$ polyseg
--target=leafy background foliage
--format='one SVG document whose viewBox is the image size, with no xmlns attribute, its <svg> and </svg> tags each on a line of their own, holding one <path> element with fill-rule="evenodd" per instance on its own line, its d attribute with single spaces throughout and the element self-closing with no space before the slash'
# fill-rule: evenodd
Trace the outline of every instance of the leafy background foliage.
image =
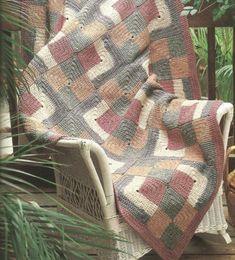
<svg viewBox="0 0 235 260">
<path fill-rule="evenodd" d="M 226 101 L 233 102 L 233 68 L 232 64 L 233 54 L 233 32 L 232 28 L 227 28 L 216 28 L 216 94 L 217 98 Z M 201 13 L 210 10 L 212 11 L 213 20 L 216 21 L 226 15 L 233 16 L 235 26 L 235 0 L 182 0 L 182 3 L 186 6 L 182 12 L 182 16 L 189 15 L 193 15 Z M 191 30 L 191 34 L 194 45 L 197 58 L 197 67 L 200 78 L 201 87 L 202 91 L 202 95 L 206 97 L 208 94 L 208 53 L 207 28 L 196 28 Z"/>
<path fill-rule="evenodd" d="M 223 27 L 221 28 L 216 28 L 216 76 L 216 94 L 217 98 L 221 100 L 233 103 L 233 64 L 232 66 L 233 56 L 232 52 L 233 48 L 233 28 L 228 28 Z M 207 28 L 195 28 L 191 30 L 191 34 L 194 45 L 195 52 L 197 57 L 197 67 L 201 85 L 202 95 L 207 97 L 208 93 L 208 53 L 207 32 Z"/>
<path fill-rule="evenodd" d="M 226 15 L 235 8 L 235 4 L 234 0 L 182 0 L 182 3 L 186 6 L 182 14 L 183 15 L 189 15 L 187 14 L 195 15 L 196 13 L 200 13 L 206 10 L 211 7 L 213 11 L 213 19 L 216 20 L 220 19 L 222 16 Z"/>
</svg>

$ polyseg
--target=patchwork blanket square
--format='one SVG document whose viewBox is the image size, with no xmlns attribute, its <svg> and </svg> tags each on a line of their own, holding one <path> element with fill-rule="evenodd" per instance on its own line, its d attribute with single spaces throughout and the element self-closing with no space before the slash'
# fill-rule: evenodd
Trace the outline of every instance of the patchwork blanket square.
<svg viewBox="0 0 235 260">
<path fill-rule="evenodd" d="M 224 153 L 223 143 L 220 129 L 216 119 L 216 113 L 222 103 L 218 101 L 201 101 L 194 54 L 186 18 L 181 16 L 182 6 L 180 0 L 80 0 L 54 1 L 50 0 L 47 5 L 48 10 L 38 1 L 31 1 L 31 7 L 43 13 L 49 13 L 50 34 L 39 37 L 43 27 L 38 24 L 33 35 L 28 35 L 29 45 L 41 38 L 45 41 L 29 64 L 24 74 L 26 84 L 20 86 L 20 108 L 26 131 L 32 137 L 45 142 L 55 142 L 62 138 L 79 138 L 92 139 L 104 149 L 110 161 L 114 165 L 113 180 L 118 210 L 126 222 L 164 259 L 175 259 L 179 258 L 201 220 L 213 201 L 221 182 Z"/>
</svg>

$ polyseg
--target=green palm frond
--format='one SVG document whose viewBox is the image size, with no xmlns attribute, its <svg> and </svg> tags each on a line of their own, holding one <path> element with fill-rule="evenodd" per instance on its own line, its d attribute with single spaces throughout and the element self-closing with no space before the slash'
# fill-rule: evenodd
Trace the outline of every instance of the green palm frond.
<svg viewBox="0 0 235 260">
<path fill-rule="evenodd" d="M 27 15 L 26 8 L 25 4 L 21 1 L 17 0 L 0 0 L 0 24 L 1 22 L 0 31 L 0 87 L 0 101 L 7 99 L 15 100 L 18 94 L 18 88 L 15 86 L 19 83 L 26 82 L 23 77 L 22 70 L 26 65 L 21 55 L 21 50 L 31 51 L 21 44 L 19 30 L 31 30 L 27 22 Z M 8 29 L 7 25 L 14 26 L 18 31 L 12 31 Z"/>
<path fill-rule="evenodd" d="M 19 0 L 0 0 L 0 19 L 2 23 L 8 23 L 12 25 L 18 27 L 16 28 L 30 30 L 29 26 L 28 28 L 27 17 L 27 11 L 26 13 L 27 8 L 27 4 Z"/>
<path fill-rule="evenodd" d="M 109 249 L 106 245 L 106 240 L 115 239 L 115 235 L 98 226 L 93 225 L 79 218 L 70 216 L 66 216 L 60 213 L 41 208 L 35 203 L 26 203 L 15 196 L 10 194 L 5 194 L 0 196 L 0 232 L 5 235 L 0 237 L 0 252 L 6 257 L 3 259 L 10 259 L 9 255 L 18 259 L 28 260 L 33 259 L 49 260 L 56 259 L 66 259 L 69 254 L 76 256 L 80 259 L 93 259 L 83 251 L 87 247 Z"/>
<path fill-rule="evenodd" d="M 109 250 L 117 250 L 107 245 L 107 240 L 121 240 L 121 238 L 100 226 L 89 223 L 68 210 L 54 198 L 44 192 L 44 195 L 51 200 L 59 207 L 64 209 L 68 214 L 65 215 L 57 212 L 39 207 L 37 204 L 22 201 L 16 194 L 10 194 L 4 191 L 0 195 L 0 255 L 5 257 L 0 258 L 6 260 L 13 258 L 28 260 L 35 259 L 48 260 L 67 259 L 68 255 L 73 255 L 79 259 L 93 259 L 83 251 L 88 247 L 95 248 L 101 248 Z M 44 146 L 33 143 L 29 143 L 25 148 L 17 152 L 17 156 L 11 155 L 0 158 L 0 187 L 6 186 L 22 192 L 30 194 L 33 189 L 43 193 L 41 189 L 30 183 L 23 178 L 25 175 L 48 182 L 55 185 L 55 184 L 44 179 L 14 167 L 14 163 L 23 164 L 38 165 L 51 168 L 55 167 L 50 161 L 37 159 L 35 160 L 30 152 L 40 148 L 48 149 Z"/>
<path fill-rule="evenodd" d="M 191 33 L 191 36 L 194 44 L 194 48 L 195 52 L 198 57 L 197 65 L 205 67 L 207 64 L 208 51 L 207 36 L 207 29 L 205 28 L 201 28 L 199 29 L 190 29 Z"/>
</svg>

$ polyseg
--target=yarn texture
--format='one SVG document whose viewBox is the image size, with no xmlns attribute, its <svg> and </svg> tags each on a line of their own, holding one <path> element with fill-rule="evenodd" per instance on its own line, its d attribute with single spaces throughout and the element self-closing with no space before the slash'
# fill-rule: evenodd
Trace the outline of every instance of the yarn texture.
<svg viewBox="0 0 235 260">
<path fill-rule="evenodd" d="M 220 129 L 216 119 L 216 113 L 222 101 L 201 101 L 194 54 L 186 18 L 181 16 L 182 5 L 180 0 L 68 0 L 64 1 L 30 1 L 28 6 L 36 6 L 35 12 L 42 9 L 50 25 L 49 35 L 44 37 L 39 51 L 30 62 L 24 73 L 29 90 L 24 86 L 20 86 L 20 109 L 26 132 L 32 137 L 44 142 L 55 142 L 62 138 L 81 138 L 92 139 L 102 146 L 114 167 L 113 180 L 118 210 L 128 224 L 164 259 L 178 259 L 194 234 L 195 230 L 213 201 L 221 183 L 224 154 L 223 142 Z M 40 32 L 41 25 L 35 29 L 35 35 L 28 36 L 34 44 L 35 36 Z"/>
</svg>

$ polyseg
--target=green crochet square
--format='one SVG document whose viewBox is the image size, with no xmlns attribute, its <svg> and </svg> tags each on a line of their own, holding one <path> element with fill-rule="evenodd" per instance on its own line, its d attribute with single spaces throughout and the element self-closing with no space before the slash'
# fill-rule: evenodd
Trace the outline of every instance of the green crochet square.
<svg viewBox="0 0 235 260">
<path fill-rule="evenodd" d="M 156 62 L 157 63 L 152 64 L 153 68 L 153 72 L 154 70 L 157 76 L 158 80 L 171 80 L 169 79 L 173 76 L 171 76 L 171 69 L 169 61 L 169 59 L 162 59 Z"/>
<path fill-rule="evenodd" d="M 168 182 L 169 182 L 172 176 L 172 170 L 170 169 L 162 169 L 159 167 L 155 167 L 150 171 L 149 176 L 151 176 L 160 180 L 167 183 Z"/>
<path fill-rule="evenodd" d="M 127 96 L 123 96 L 121 97 L 116 99 L 113 103 L 111 107 L 112 111 L 120 116 L 123 116 L 125 114 L 126 110 L 130 103 L 130 101 Z"/>
<path fill-rule="evenodd" d="M 179 57 L 185 55 L 186 53 L 184 46 L 184 42 L 182 37 L 178 35 L 170 37 L 169 36 L 168 43 L 168 44 L 170 52 L 170 56 L 173 57 Z"/>
<path fill-rule="evenodd" d="M 172 223 L 168 225 L 168 226 L 165 230 L 160 239 L 164 244 L 166 247 L 172 250 L 176 247 L 177 243 L 182 235 L 184 233 L 173 223 Z"/>
<path fill-rule="evenodd" d="M 172 219 L 177 215 L 184 205 L 185 200 L 184 199 L 184 198 L 173 189 L 170 187 L 165 188 L 167 189 L 162 200 L 160 204 L 160 208 Z"/>
<path fill-rule="evenodd" d="M 182 137 L 186 146 L 191 146 L 196 143 L 196 137 L 194 129 L 192 123 L 185 123 L 185 124 L 181 126 L 181 131 Z"/>
<path fill-rule="evenodd" d="M 137 125 L 132 121 L 127 119 L 123 119 L 121 122 L 120 126 L 113 134 L 113 136 L 125 142 L 130 142 L 133 138 L 136 132 Z"/>
</svg>

